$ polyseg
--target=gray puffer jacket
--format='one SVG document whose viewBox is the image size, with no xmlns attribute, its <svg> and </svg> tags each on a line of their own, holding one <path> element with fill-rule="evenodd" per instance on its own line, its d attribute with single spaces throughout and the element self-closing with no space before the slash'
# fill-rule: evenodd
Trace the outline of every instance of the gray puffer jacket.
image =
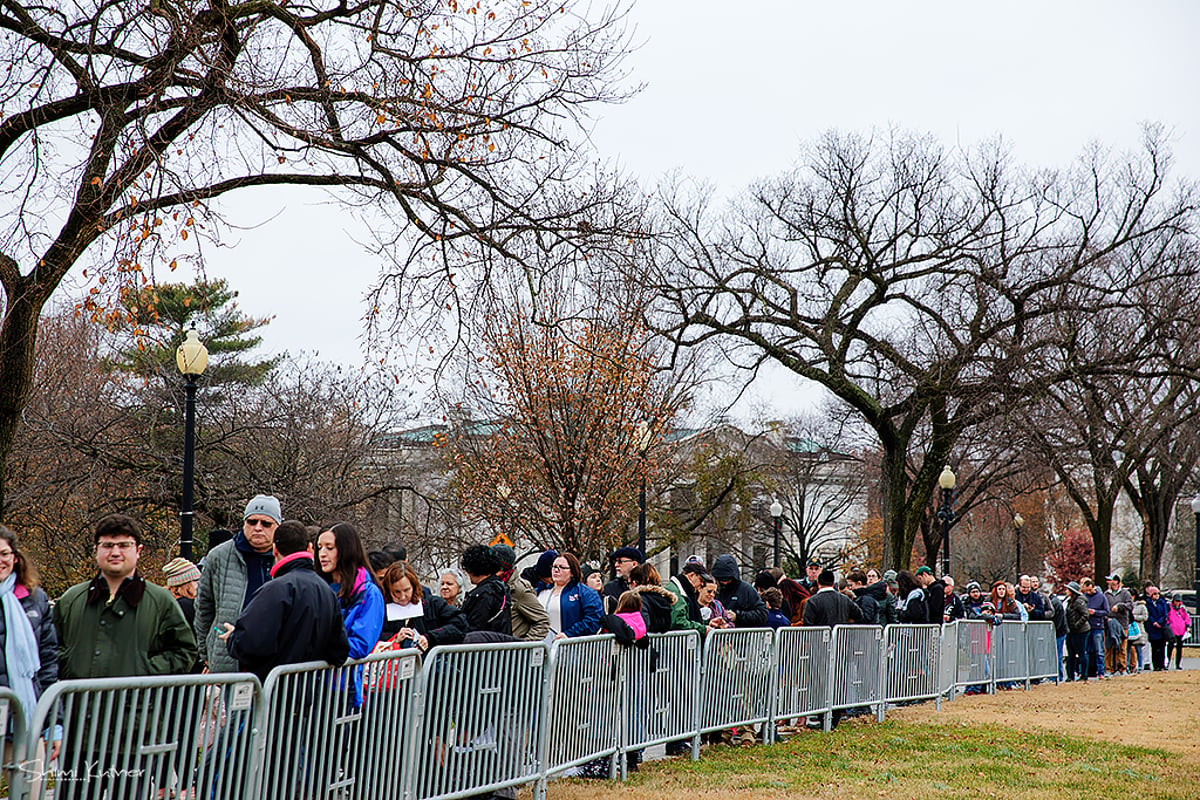
<svg viewBox="0 0 1200 800">
<path fill-rule="evenodd" d="M 226 541 L 206 555 L 195 602 L 194 630 L 201 657 L 211 672 L 239 672 L 238 663 L 228 654 L 225 642 L 218 640 L 214 625 L 226 622 L 234 624 L 242 613 L 247 585 L 247 567 L 243 554 L 237 550 L 233 541 Z"/>
</svg>

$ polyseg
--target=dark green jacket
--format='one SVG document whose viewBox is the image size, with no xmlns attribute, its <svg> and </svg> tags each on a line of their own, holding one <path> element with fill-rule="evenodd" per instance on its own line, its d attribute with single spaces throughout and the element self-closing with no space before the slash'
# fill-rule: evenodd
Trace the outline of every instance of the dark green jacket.
<svg viewBox="0 0 1200 800">
<path fill-rule="evenodd" d="M 146 582 L 136 573 L 121 584 L 114 601 L 108 602 L 108 585 L 101 574 L 88 583 L 78 584 L 67 590 L 55 605 L 54 620 L 59 642 L 59 678 L 65 679 L 189 673 L 196 659 L 196 647 L 194 635 L 175 599 L 166 589 Z"/>
<path fill-rule="evenodd" d="M 672 616 L 671 630 L 696 630 L 703 639 L 708 629 L 707 624 L 702 621 L 692 619 L 687 598 L 686 589 L 681 583 L 687 579 L 683 577 L 673 577 L 669 580 L 675 585 L 669 587 L 675 597 L 671 608 Z"/>
</svg>

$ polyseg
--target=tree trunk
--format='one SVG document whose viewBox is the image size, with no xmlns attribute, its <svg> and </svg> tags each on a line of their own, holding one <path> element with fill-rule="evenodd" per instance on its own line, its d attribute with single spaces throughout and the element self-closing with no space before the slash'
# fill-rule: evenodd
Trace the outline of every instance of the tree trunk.
<svg viewBox="0 0 1200 800">
<path fill-rule="evenodd" d="M 1161 562 L 1170 527 L 1174 497 L 1168 501 L 1164 492 L 1155 492 L 1145 496 L 1145 502 L 1139 510 L 1144 524 L 1141 552 L 1141 580 L 1158 584 L 1161 577 Z"/>
<path fill-rule="evenodd" d="M 1099 498 L 1097 514 L 1094 520 L 1089 520 L 1089 527 L 1092 538 L 1094 550 L 1094 576 L 1098 584 L 1102 581 L 1103 577 L 1111 572 L 1111 532 L 1114 502 L 1110 500 L 1106 502 L 1106 498 Z"/>
<path fill-rule="evenodd" d="M 6 507 L 7 465 L 15 440 L 20 419 L 32 385 L 35 362 L 35 342 L 41 305 L 22 281 L 16 286 L 5 285 L 8 303 L 0 327 L 0 374 L 5 377 L 0 383 L 0 521 L 5 518 Z"/>
</svg>

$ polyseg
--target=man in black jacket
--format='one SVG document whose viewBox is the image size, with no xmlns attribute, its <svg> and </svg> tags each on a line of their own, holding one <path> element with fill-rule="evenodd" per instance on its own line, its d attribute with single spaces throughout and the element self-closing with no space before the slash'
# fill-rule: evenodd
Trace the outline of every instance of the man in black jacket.
<svg viewBox="0 0 1200 800">
<path fill-rule="evenodd" d="M 916 579 L 924 592 L 924 597 L 927 613 L 926 623 L 940 625 L 944 622 L 944 612 L 946 600 L 945 591 L 946 584 L 943 580 L 935 578 L 933 571 L 928 565 L 921 565 L 915 572 Z"/>
<path fill-rule="evenodd" d="M 1040 621 L 1052 619 L 1052 611 L 1048 610 L 1044 599 L 1040 592 L 1032 584 L 1032 578 L 1028 575 L 1021 575 L 1018 580 L 1018 585 L 1014 593 L 1014 600 L 1026 609 L 1029 621 Z"/>
<path fill-rule="evenodd" d="M 744 628 L 765 627 L 767 618 L 768 609 L 754 587 L 740 579 L 739 567 L 733 556 L 725 554 L 716 557 L 711 573 L 718 583 L 717 599 L 725 609 L 727 615 L 719 623 L 716 618 L 710 622 L 710 627 L 733 627 Z"/>
<path fill-rule="evenodd" d="M 616 577 L 604 586 L 601 594 L 605 609 L 605 613 L 612 613 L 615 609 L 620 596 L 631 588 L 628 579 L 632 570 L 645 562 L 645 556 L 637 547 L 627 546 L 616 549 L 611 555 L 610 559 L 617 573 Z"/>
<path fill-rule="evenodd" d="M 834 589 L 835 577 L 830 569 L 823 569 L 818 573 L 817 580 L 818 590 L 806 601 L 803 614 L 803 622 L 804 626 L 823 627 L 832 627 L 854 623 L 861 623 L 863 618 L 860 608 L 852 599 Z M 830 714 L 830 725 L 836 727 L 844 713 L 839 709 Z M 809 728 L 819 728 L 824 725 L 819 717 L 811 717 L 806 724 Z"/>
<path fill-rule="evenodd" d="M 271 577 L 255 594 L 234 625 L 225 623 L 225 633 L 221 635 L 231 656 L 236 659 L 241 670 L 254 673 L 263 681 L 275 666 L 319 660 L 338 666 L 345 662 L 349 653 L 348 638 L 336 596 L 314 570 L 312 554 L 308 551 L 308 533 L 303 523 L 291 519 L 280 524 L 274 534 L 273 549 L 276 561 L 271 570 Z"/>
<path fill-rule="evenodd" d="M 807 600 L 802 620 L 805 626 L 821 627 L 832 627 L 863 622 L 862 612 L 857 604 L 848 597 L 834 589 L 835 575 L 828 569 L 823 569 L 817 576 L 818 591 Z"/>
</svg>

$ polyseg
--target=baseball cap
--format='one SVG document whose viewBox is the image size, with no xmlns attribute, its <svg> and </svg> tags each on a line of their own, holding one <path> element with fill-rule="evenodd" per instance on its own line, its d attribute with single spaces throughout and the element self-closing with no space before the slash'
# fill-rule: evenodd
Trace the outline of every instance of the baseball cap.
<svg viewBox="0 0 1200 800">
<path fill-rule="evenodd" d="M 927 565 L 922 565 L 916 569 L 914 574 L 918 576 L 924 574 L 933 574 L 933 570 Z"/>
</svg>

